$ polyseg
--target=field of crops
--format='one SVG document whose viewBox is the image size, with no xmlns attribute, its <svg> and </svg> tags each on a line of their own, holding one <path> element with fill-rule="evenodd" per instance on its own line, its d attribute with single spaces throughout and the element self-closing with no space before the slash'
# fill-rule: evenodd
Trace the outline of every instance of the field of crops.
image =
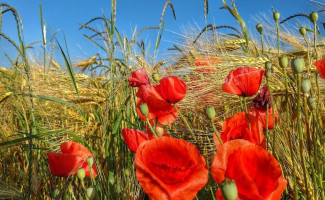
<svg viewBox="0 0 325 200">
<path fill-rule="evenodd" d="M 11 66 L 0 68 L 0 199 L 21 199 L 114 200 L 118 199 L 187 200 L 195 199 L 232 200 L 325 200 L 325 107 L 324 103 L 325 87 L 325 44 L 323 23 L 319 19 L 325 10 L 321 8 L 311 13 L 303 13 L 287 16 L 274 10 L 254 27 L 248 27 L 238 11 L 234 0 L 223 0 L 222 10 L 231 14 L 238 26 L 207 24 L 199 29 L 189 26 L 186 33 L 179 33 L 184 40 L 174 44 L 169 57 L 156 59 L 165 27 L 165 12 L 170 9 L 175 19 L 177 13 L 169 0 L 164 5 L 158 26 L 135 29 L 130 37 L 124 36 L 116 25 L 116 0 L 111 0 L 111 16 L 102 15 L 80 24 L 80 29 L 85 31 L 84 37 L 101 52 L 80 62 L 71 62 L 67 40 L 59 40 L 56 36 L 57 32 L 46 32 L 48 26 L 40 8 L 40 16 L 42 39 L 28 45 L 24 41 L 23 20 L 15 8 L 6 3 L 0 3 L 0 43 L 4 41 L 15 48 L 16 56 L 6 56 Z M 4 16 L 11 17 L 17 29 L 14 37 L 1 29 Z M 140 35 L 149 30 L 157 32 L 156 40 L 151 42 L 151 50 Z M 36 45 L 42 46 L 41 58 L 31 59 L 28 52 Z M 209 7 L 208 0 L 203 0 L 205 17 L 208 13 Z M 308 23 L 300 24 L 298 19 L 308 20 Z M 60 54 L 60 59 L 56 60 L 54 54 Z M 101 27 L 92 25 L 100 21 Z"/>
</svg>

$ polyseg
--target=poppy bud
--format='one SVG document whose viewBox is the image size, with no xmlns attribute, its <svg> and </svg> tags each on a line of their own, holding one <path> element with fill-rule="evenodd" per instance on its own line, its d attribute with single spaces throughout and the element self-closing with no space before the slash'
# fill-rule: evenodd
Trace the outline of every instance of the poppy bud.
<svg viewBox="0 0 325 200">
<path fill-rule="evenodd" d="M 303 58 L 294 58 L 296 59 L 292 59 L 291 62 L 291 67 L 294 72 L 298 73 L 302 73 L 305 67 L 305 62 Z"/>
<path fill-rule="evenodd" d="M 86 158 L 88 159 L 86 160 L 89 166 L 89 167 L 93 167 L 92 166 L 94 162 L 94 159 L 92 157 L 88 157 L 90 158 Z"/>
<path fill-rule="evenodd" d="M 164 132 L 164 131 L 163 127 L 159 126 L 156 126 L 155 128 L 155 132 L 159 138 L 160 137 L 163 136 Z"/>
<path fill-rule="evenodd" d="M 77 170 L 77 177 L 82 180 L 85 178 L 85 169 L 83 168 L 81 168 Z"/>
<path fill-rule="evenodd" d="M 214 107 L 210 106 L 212 107 L 208 107 L 205 109 L 205 113 L 207 117 L 211 120 L 213 120 L 215 118 L 216 114 Z"/>
<path fill-rule="evenodd" d="M 273 12 L 273 17 L 275 21 L 278 21 L 280 17 L 280 13 L 278 12 Z"/>
<path fill-rule="evenodd" d="M 61 192 L 57 189 L 55 189 L 51 191 L 51 198 L 56 199 L 56 198 L 59 194 Z"/>
<path fill-rule="evenodd" d="M 271 70 L 267 70 L 265 74 L 266 79 L 267 78 L 270 78 L 272 74 L 272 71 Z"/>
<path fill-rule="evenodd" d="M 318 20 L 318 13 L 316 12 L 312 12 L 309 16 L 310 21 L 314 23 Z"/>
<path fill-rule="evenodd" d="M 86 194 L 89 199 L 89 200 L 93 200 L 96 196 L 96 192 L 94 188 L 92 187 L 90 187 L 86 189 Z"/>
<path fill-rule="evenodd" d="M 305 36 L 306 32 L 306 28 L 302 27 L 299 29 L 300 34 L 303 36 Z"/>
<path fill-rule="evenodd" d="M 304 79 L 306 80 L 302 80 L 301 84 L 301 88 L 304 93 L 308 93 L 310 91 L 311 87 L 311 83 L 309 79 Z"/>
<path fill-rule="evenodd" d="M 308 100 L 308 104 L 313 111 L 316 107 L 316 99 L 313 97 L 309 97 Z"/>
<path fill-rule="evenodd" d="M 144 103 L 139 106 L 141 113 L 145 116 L 147 116 L 149 112 L 148 105 L 145 103 Z"/>
<path fill-rule="evenodd" d="M 288 65 L 288 58 L 286 56 L 283 56 L 279 57 L 279 63 L 282 68 L 286 68 Z"/>
<path fill-rule="evenodd" d="M 258 31 L 261 35 L 263 31 L 263 25 L 261 24 L 257 24 L 256 27 L 257 33 Z"/>
<path fill-rule="evenodd" d="M 152 74 L 152 77 L 154 81 L 159 81 L 159 75 L 157 73 L 153 73 L 155 74 Z"/>
<path fill-rule="evenodd" d="M 238 192 L 236 184 L 234 181 L 226 178 L 220 185 L 221 185 L 221 190 L 222 194 L 225 199 L 226 200 L 236 200 L 238 196 Z"/>
<path fill-rule="evenodd" d="M 265 70 L 272 70 L 272 62 L 268 61 L 266 62 L 265 63 Z"/>
</svg>

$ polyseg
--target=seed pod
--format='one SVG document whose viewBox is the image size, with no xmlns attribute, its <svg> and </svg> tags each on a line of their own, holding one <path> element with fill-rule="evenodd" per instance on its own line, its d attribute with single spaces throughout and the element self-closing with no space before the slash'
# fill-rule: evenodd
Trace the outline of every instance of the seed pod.
<svg viewBox="0 0 325 200">
<path fill-rule="evenodd" d="M 96 195 L 96 190 L 92 187 L 90 187 L 86 189 L 86 194 L 89 199 L 90 200 L 91 200 L 95 199 Z"/>
<path fill-rule="evenodd" d="M 159 74 L 155 73 L 154 74 L 153 72 L 152 77 L 154 81 L 159 81 Z"/>
<path fill-rule="evenodd" d="M 280 56 L 279 59 L 279 64 L 282 68 L 286 68 L 288 65 L 288 58 L 285 56 Z"/>
<path fill-rule="evenodd" d="M 312 23 L 316 23 L 316 22 L 318 19 L 318 13 L 316 12 L 312 12 L 309 16 L 309 18 Z"/>
<path fill-rule="evenodd" d="M 265 63 L 265 70 L 272 70 L 272 62 L 268 61 L 266 62 Z"/>
<path fill-rule="evenodd" d="M 77 177 L 81 180 L 83 180 L 85 177 L 85 169 L 83 168 L 81 168 L 77 170 Z"/>
<path fill-rule="evenodd" d="M 155 128 L 155 132 L 159 138 L 160 137 L 163 136 L 164 132 L 164 128 L 163 128 L 160 126 L 156 126 Z"/>
<path fill-rule="evenodd" d="M 94 159 L 92 157 L 88 157 L 90 158 L 86 158 L 88 159 L 86 160 L 89 166 L 89 167 L 93 167 L 92 166 L 94 162 Z"/>
<path fill-rule="evenodd" d="M 265 77 L 268 78 L 270 78 L 272 74 L 272 71 L 271 70 L 267 70 L 265 73 Z"/>
<path fill-rule="evenodd" d="M 306 28 L 302 27 L 299 29 L 300 34 L 303 36 L 305 36 L 306 32 Z"/>
<path fill-rule="evenodd" d="M 222 194 L 225 199 L 226 200 L 236 200 L 238 196 L 238 192 L 237 187 L 234 181 L 226 178 L 221 184 L 221 190 Z"/>
<path fill-rule="evenodd" d="M 311 87 L 311 83 L 309 79 L 304 79 L 306 80 L 302 80 L 301 84 L 301 88 L 304 93 L 308 93 L 310 91 Z"/>
<path fill-rule="evenodd" d="M 256 27 L 257 32 L 261 34 L 262 34 L 263 30 L 263 25 L 261 24 L 257 24 Z"/>
<path fill-rule="evenodd" d="M 278 21 L 280 17 L 280 13 L 278 12 L 274 12 L 273 15 L 274 20 L 277 21 Z"/>
<path fill-rule="evenodd" d="M 148 107 L 146 103 L 144 103 L 139 106 L 140 110 L 141 113 L 145 116 L 147 116 L 149 112 L 149 111 Z"/>
<path fill-rule="evenodd" d="M 309 97 L 308 100 L 308 104 L 309 106 L 313 111 L 316 107 L 316 99 L 313 97 Z"/>
<path fill-rule="evenodd" d="M 296 59 L 292 59 L 291 62 L 291 67 L 294 72 L 298 73 L 302 73 L 304 70 L 305 66 L 305 62 L 303 58 L 294 58 Z"/>
<path fill-rule="evenodd" d="M 213 120 L 215 118 L 216 114 L 214 107 L 210 106 L 212 107 L 208 107 L 205 109 L 205 113 L 207 117 L 211 120 Z"/>
</svg>

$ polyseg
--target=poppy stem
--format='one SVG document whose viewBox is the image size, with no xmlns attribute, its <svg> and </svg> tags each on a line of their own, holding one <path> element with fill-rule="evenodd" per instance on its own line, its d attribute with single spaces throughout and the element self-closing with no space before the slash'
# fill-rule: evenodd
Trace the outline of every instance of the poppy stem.
<svg viewBox="0 0 325 200">
<path fill-rule="evenodd" d="M 273 145 L 272 147 L 273 151 L 273 155 L 276 156 L 276 140 L 275 142 L 276 137 L 276 133 L 277 133 L 276 129 L 275 114 L 274 115 L 275 104 L 272 97 L 273 97 L 272 95 L 272 91 L 270 87 L 269 80 L 267 77 L 267 84 L 270 96 L 270 101 L 272 112 L 272 120 L 274 133 L 273 134 L 273 142 L 272 140 Z M 269 112 L 269 110 L 267 110 L 267 115 Z"/>
<path fill-rule="evenodd" d="M 248 110 L 247 106 L 246 99 L 247 98 L 243 97 L 244 106 L 246 115 L 248 120 L 249 128 L 250 132 L 251 130 L 251 125 L 249 117 Z"/>
<path fill-rule="evenodd" d="M 266 135 L 265 133 L 267 140 L 266 144 L 267 142 L 266 146 L 267 145 L 266 149 L 268 149 L 268 144 L 269 146 L 268 139 L 269 136 L 268 133 L 269 117 L 269 111 L 268 113 L 269 108 L 269 104 L 267 102 L 266 108 L 266 112 L 267 110 L 266 115 Z"/>
<path fill-rule="evenodd" d="M 300 156 L 302 164 L 303 171 L 304 177 L 305 187 L 306 189 L 305 194 L 308 200 L 309 198 L 309 192 L 307 176 L 307 171 L 305 162 L 305 158 L 303 152 L 303 135 L 301 114 L 301 74 L 299 73 L 297 74 L 298 82 L 297 86 L 298 92 L 298 100 L 297 105 L 298 123 L 297 121 L 298 129 L 299 144 Z"/>
<path fill-rule="evenodd" d="M 286 71 L 286 68 L 283 68 L 284 77 L 285 81 L 285 90 L 286 96 L 285 94 L 286 110 L 286 132 L 289 142 L 288 140 L 289 145 L 290 153 L 292 164 L 292 173 L 294 184 L 294 199 L 297 200 L 298 198 L 297 181 L 295 167 L 295 161 L 294 154 L 292 146 L 292 140 L 289 129 L 290 127 L 290 123 L 289 119 L 291 119 L 289 105 L 289 92 L 288 79 Z"/>
<path fill-rule="evenodd" d="M 83 189 L 85 193 L 86 200 L 90 200 L 89 199 L 87 195 L 87 191 L 85 187 L 84 181 L 81 179 L 80 182 L 81 180 L 81 184 Z"/>
<path fill-rule="evenodd" d="M 223 141 L 221 139 L 219 134 L 218 133 L 218 132 L 215 127 L 213 120 L 211 120 L 211 123 L 214 131 L 221 145 L 223 145 Z"/>
<path fill-rule="evenodd" d="M 176 104 L 174 104 L 174 106 L 177 112 L 180 116 L 183 121 L 190 131 L 192 135 L 192 136 L 194 139 L 196 143 L 197 141 L 196 137 L 192 129 L 189 124 L 185 118 L 178 109 Z"/>
<path fill-rule="evenodd" d="M 146 117 L 146 121 L 148 125 L 150 130 L 155 137 L 158 137 L 156 133 L 155 132 L 155 131 L 151 125 L 149 120 L 147 116 Z"/>
<path fill-rule="evenodd" d="M 277 51 L 279 56 L 280 54 L 280 42 L 279 33 L 280 35 L 279 30 L 279 24 L 277 20 L 276 22 L 277 36 Z"/>
</svg>

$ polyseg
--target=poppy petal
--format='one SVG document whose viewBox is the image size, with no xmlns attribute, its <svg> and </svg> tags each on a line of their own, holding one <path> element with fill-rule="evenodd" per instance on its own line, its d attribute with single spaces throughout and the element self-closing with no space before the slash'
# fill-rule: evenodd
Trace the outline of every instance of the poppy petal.
<svg viewBox="0 0 325 200">
<path fill-rule="evenodd" d="M 131 76 L 129 79 L 128 78 L 129 82 L 129 83 L 131 87 L 140 87 L 141 85 L 145 85 L 150 84 L 148 75 L 147 74 L 144 68 L 142 68 L 137 70 L 136 70 L 131 73 L 132 78 Z"/>
<path fill-rule="evenodd" d="M 169 76 L 162 78 L 160 81 L 160 85 L 159 85 L 162 98 L 167 102 L 173 104 L 177 103 L 183 99 L 185 97 L 186 93 L 186 85 L 184 81 L 179 78 L 175 76 Z"/>
<path fill-rule="evenodd" d="M 162 200 L 172 199 L 174 200 L 193 199 L 197 193 L 208 181 L 208 172 L 204 158 L 199 152 L 195 146 L 190 143 L 183 140 L 167 137 L 160 137 L 141 144 L 138 148 L 135 159 L 135 164 L 137 169 L 136 174 L 138 180 L 141 186 L 151 199 Z"/>
<path fill-rule="evenodd" d="M 314 64 L 317 68 L 320 74 L 320 77 L 323 79 L 325 79 L 325 58 L 321 59 L 323 60 L 317 60 Z"/>
<path fill-rule="evenodd" d="M 94 155 L 84 146 L 79 143 L 75 142 L 65 142 L 60 145 L 61 152 L 64 154 L 69 154 L 81 157 L 81 158 L 86 159 L 89 157 L 94 157 Z"/>
<path fill-rule="evenodd" d="M 122 130 L 122 136 L 124 140 L 124 141 L 128 147 L 131 151 L 136 152 L 139 145 L 143 142 L 149 140 L 149 138 L 148 134 L 135 129 L 126 128 Z"/>
<path fill-rule="evenodd" d="M 84 160 L 84 159 L 78 156 L 74 155 L 51 152 L 48 152 L 47 155 L 49 162 L 50 171 L 54 176 L 67 177 L 70 175 L 75 174 L 78 169 L 83 166 Z"/>
</svg>

